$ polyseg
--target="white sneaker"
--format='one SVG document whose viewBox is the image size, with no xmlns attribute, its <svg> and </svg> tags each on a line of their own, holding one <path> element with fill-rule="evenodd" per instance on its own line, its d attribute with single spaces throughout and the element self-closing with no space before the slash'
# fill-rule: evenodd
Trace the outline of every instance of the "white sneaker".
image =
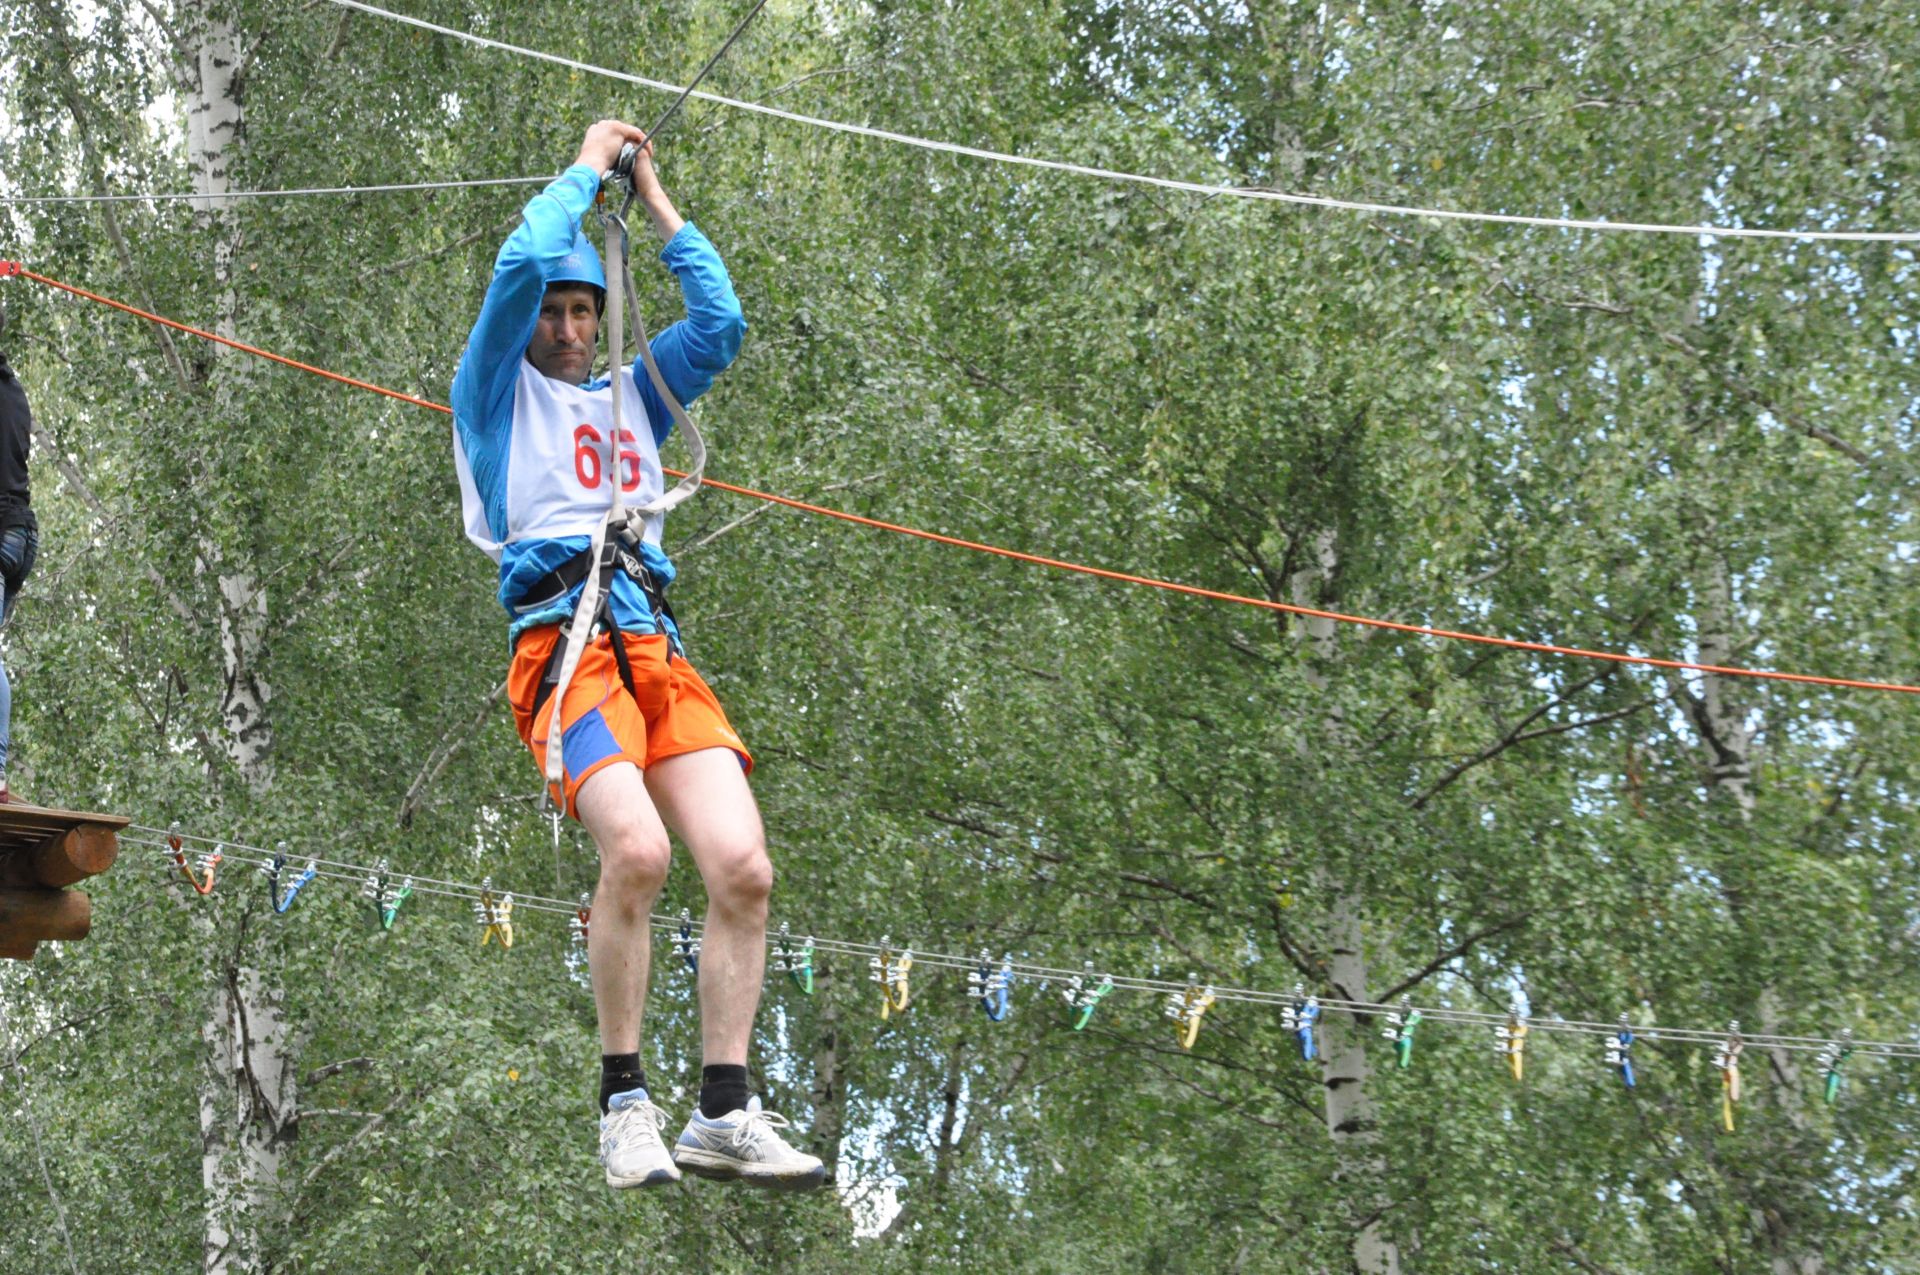
<svg viewBox="0 0 1920 1275">
<path fill-rule="evenodd" d="M 819 1188 L 826 1178 L 822 1160 L 791 1147 L 777 1131 L 791 1127 L 783 1116 L 763 1111 L 758 1097 L 751 1097 L 746 1108 L 719 1119 L 707 1119 L 696 1108 L 672 1149 L 673 1160 L 680 1168 L 703 1177 L 725 1180 L 734 1179 L 777 1190 L 798 1191 Z"/>
<path fill-rule="evenodd" d="M 600 1119 L 600 1156 L 609 1186 L 624 1189 L 677 1182 L 681 1176 L 663 1143 L 661 1132 L 666 1122 L 665 1114 L 651 1103 L 646 1090 L 640 1089 L 611 1096 L 608 1114 Z"/>
</svg>

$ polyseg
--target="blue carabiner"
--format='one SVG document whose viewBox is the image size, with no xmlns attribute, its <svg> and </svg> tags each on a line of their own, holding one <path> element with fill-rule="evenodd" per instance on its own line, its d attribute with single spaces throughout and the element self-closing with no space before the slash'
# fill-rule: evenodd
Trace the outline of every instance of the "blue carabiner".
<svg viewBox="0 0 1920 1275">
<path fill-rule="evenodd" d="M 970 988 L 990 1021 L 998 1023 L 1006 1019 L 1010 1011 L 1010 989 L 1013 978 L 1011 953 L 1005 954 L 999 971 L 991 971 L 984 950 L 980 958 L 980 963 L 969 979 Z"/>
<path fill-rule="evenodd" d="M 1316 1058 L 1316 1024 L 1321 1012 L 1321 1007 L 1316 997 L 1308 997 L 1295 1013 L 1295 1036 L 1299 1043 L 1304 1061 Z"/>
<path fill-rule="evenodd" d="M 286 843 L 282 842 L 276 852 L 270 865 L 264 868 L 268 880 L 269 898 L 275 914 L 284 914 L 289 910 L 302 889 L 318 875 L 317 862 L 310 859 L 307 865 L 289 884 L 283 896 L 280 890 L 280 873 L 289 859 L 284 848 Z"/>
</svg>

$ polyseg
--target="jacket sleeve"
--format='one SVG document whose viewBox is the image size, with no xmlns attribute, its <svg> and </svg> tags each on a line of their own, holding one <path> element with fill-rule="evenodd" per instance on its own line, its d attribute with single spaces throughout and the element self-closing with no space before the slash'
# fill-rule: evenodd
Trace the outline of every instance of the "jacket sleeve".
<svg viewBox="0 0 1920 1275">
<path fill-rule="evenodd" d="M 571 250 L 579 224 L 599 190 L 600 176 L 586 165 L 574 165 L 537 195 L 524 207 L 521 222 L 501 246 L 478 320 L 474 324 L 454 378 L 451 395 L 456 417 L 468 430 L 488 432 L 509 421 L 511 396 L 522 357 L 533 332 L 548 275 Z"/>
<path fill-rule="evenodd" d="M 680 280 L 687 315 L 654 337 L 650 346 L 665 382 L 682 404 L 690 404 L 710 389 L 715 378 L 731 364 L 738 352 L 747 326 L 725 265 L 713 245 L 695 225 L 686 223 L 661 251 L 660 258 Z M 633 376 L 654 427 L 656 443 L 664 442 L 673 428 L 672 416 L 648 378 L 643 362 L 635 358 Z"/>
</svg>

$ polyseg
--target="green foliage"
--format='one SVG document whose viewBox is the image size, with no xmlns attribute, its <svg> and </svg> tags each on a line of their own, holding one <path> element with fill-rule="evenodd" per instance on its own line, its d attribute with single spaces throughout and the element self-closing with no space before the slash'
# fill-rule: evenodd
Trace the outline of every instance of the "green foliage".
<svg viewBox="0 0 1920 1275">
<path fill-rule="evenodd" d="M 720 477 L 954 535 L 1270 599 L 1544 641 L 1693 657 L 1716 578 L 1730 581 L 1735 662 L 1912 682 L 1920 657 L 1915 558 L 1914 260 L 1907 248 L 1486 227 L 1211 200 L 933 154 L 694 104 L 662 145 L 665 184 L 724 253 L 752 327 L 740 360 L 699 408 Z M 268 1267 L 290 1271 L 709 1269 L 1345 1270 L 1358 1212 L 1378 1198 L 1407 1270 L 1915 1270 L 1913 1073 L 1859 1059 L 1832 1109 L 1808 1056 L 1752 1058 L 1741 1132 L 1721 1135 L 1706 1051 L 1648 1041 L 1638 1090 L 1610 1084 L 1595 1045 L 1536 1034 L 1520 1087 L 1475 1034 L 1433 1024 L 1404 1073 L 1372 1034 L 1376 1164 L 1330 1141 L 1322 1081 L 1269 1011 L 1224 1003 L 1183 1055 L 1154 1003 L 1117 994 L 1076 1034 L 1054 988 L 1023 983 L 998 1026 L 930 971 L 907 1018 L 882 1025 L 863 966 L 825 955 L 816 999 L 770 981 L 756 1058 L 762 1090 L 838 1159 L 840 1196 L 747 1200 L 706 1187 L 610 1198 L 592 1160 L 593 1007 L 565 969 L 562 919 L 527 913 L 512 953 L 483 948 L 459 907 L 422 896 L 383 934 L 343 883 L 321 881 L 284 917 L 238 872 L 205 900 L 136 848 L 93 888 L 95 935 L 0 974 L 0 1268 L 180 1269 L 200 1260 L 199 1034 L 211 983 L 236 962 L 270 971 L 297 1032 L 302 1114 L 263 1227 Z M 1694 707 L 1702 681 L 1351 628 L 1313 644 L 1289 618 L 1028 568 L 708 493 L 668 524 L 691 651 L 752 747 L 777 870 L 775 916 L 802 932 L 1273 988 L 1325 984 L 1338 897 L 1361 899 L 1368 994 L 1503 1011 L 1516 991 L 1540 1014 L 1906 1038 L 1915 1024 L 1920 723 L 1907 697 L 1750 682 L 1715 686 L 1754 730 L 1750 812 L 1730 792 Z M 35 451 L 42 565 L 6 644 L 25 794 L 417 873 L 572 897 L 594 880 L 591 848 L 570 831 L 556 852 L 505 707 L 479 714 L 506 661 L 490 569 L 461 538 L 445 418 L 178 338 L 183 387 L 154 331 L 124 316 L 10 279 L 8 348 L 56 445 Z M 1920 34 L 1911 6 L 1438 5 L 819 3 L 771 5 L 713 76 L 716 91 L 915 134 L 1169 177 L 1532 215 L 1893 229 L 1920 225 L 1911 83 Z M 237 2 L 249 60 L 238 189 L 554 173 L 596 117 L 652 121 L 660 96 L 339 10 Z M 240 203 L 230 316 L 239 337 L 441 402 L 498 242 L 531 187 Z M 23 192 L 186 188 L 178 35 L 194 6 L 1 2 L 0 185 Z M 195 323 L 226 314 L 210 219 L 167 204 L 4 208 L 0 256 Z M 724 37 L 737 7 L 421 3 L 408 12 L 587 61 L 678 80 Z M 252 787 L 226 760 L 217 563 L 266 582 L 273 783 Z M 672 1113 L 693 1099 L 698 1028 L 683 971 L 657 960 L 646 1061 Z M 647 315 L 675 313 L 671 279 L 642 270 Z M 700 908 L 699 882 L 679 864 L 662 909 Z M 443 747 L 457 749 L 403 826 L 398 812 Z"/>
</svg>

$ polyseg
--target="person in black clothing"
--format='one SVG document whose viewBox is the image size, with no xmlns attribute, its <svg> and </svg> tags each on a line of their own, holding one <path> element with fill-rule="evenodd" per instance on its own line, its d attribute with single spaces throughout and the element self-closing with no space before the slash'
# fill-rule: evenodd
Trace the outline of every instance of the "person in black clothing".
<svg viewBox="0 0 1920 1275">
<path fill-rule="evenodd" d="M 10 621 L 20 589 L 31 572 L 37 552 L 37 525 L 31 508 L 28 463 L 31 445 L 32 418 L 27 398 L 4 354 L 0 349 L 0 582 L 4 587 L 4 600 L 0 602 L 0 628 Z M 11 688 L 4 666 L 0 662 L 0 803 L 10 800 L 5 768 L 11 749 Z M 4 337 L 6 322 L 5 310 L 0 308 L 0 337 Z"/>
</svg>

